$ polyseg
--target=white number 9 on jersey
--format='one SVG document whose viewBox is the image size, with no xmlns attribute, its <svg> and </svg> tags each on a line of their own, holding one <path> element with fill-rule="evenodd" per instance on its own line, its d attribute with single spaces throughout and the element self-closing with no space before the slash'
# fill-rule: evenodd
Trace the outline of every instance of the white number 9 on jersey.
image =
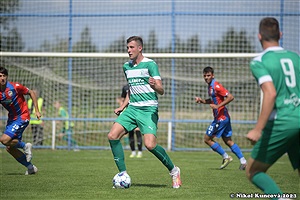
<svg viewBox="0 0 300 200">
<path fill-rule="evenodd" d="M 285 75 L 286 75 L 285 80 L 287 86 L 290 87 L 295 87 L 296 85 L 296 79 L 295 75 L 294 66 L 292 60 L 288 59 L 284 58 L 286 59 L 280 59 L 281 66 Z"/>
</svg>

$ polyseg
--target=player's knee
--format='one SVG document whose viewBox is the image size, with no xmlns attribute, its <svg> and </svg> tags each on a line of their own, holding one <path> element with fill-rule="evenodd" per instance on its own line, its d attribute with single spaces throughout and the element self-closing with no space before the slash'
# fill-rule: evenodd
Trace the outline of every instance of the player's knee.
<svg viewBox="0 0 300 200">
<path fill-rule="evenodd" d="M 229 147 L 232 147 L 235 143 L 231 140 L 224 143 Z"/>
<path fill-rule="evenodd" d="M 246 176 L 250 182 L 251 180 L 252 182 L 253 177 L 257 174 L 261 172 L 265 172 L 264 171 L 256 169 L 255 170 L 251 164 L 247 166 L 246 169 Z"/>
<path fill-rule="evenodd" d="M 122 138 L 124 134 L 116 132 L 111 132 L 113 131 L 109 132 L 107 136 L 109 140 L 118 140 Z"/>
<path fill-rule="evenodd" d="M 209 141 L 206 139 L 204 139 L 204 142 L 209 145 Z"/>
<path fill-rule="evenodd" d="M 7 146 L 9 141 L 9 140 L 0 139 L 1 143 L 5 146 Z"/>
<path fill-rule="evenodd" d="M 0 141 L 3 145 L 8 146 L 9 145 L 11 140 L 13 139 L 8 136 L 9 135 L 4 134 L 0 137 Z"/>
<path fill-rule="evenodd" d="M 156 147 L 153 145 L 146 145 L 145 143 L 145 147 L 150 151 L 154 149 Z"/>
<path fill-rule="evenodd" d="M 118 139 L 113 133 L 109 132 L 107 136 L 109 140 L 114 140 Z"/>
<path fill-rule="evenodd" d="M 150 142 L 146 142 L 145 140 L 145 146 L 149 151 L 152 150 L 156 147 L 156 143 Z"/>
<path fill-rule="evenodd" d="M 207 145 L 211 145 L 212 141 L 213 142 L 211 138 L 207 136 L 204 137 L 204 141 Z"/>
</svg>

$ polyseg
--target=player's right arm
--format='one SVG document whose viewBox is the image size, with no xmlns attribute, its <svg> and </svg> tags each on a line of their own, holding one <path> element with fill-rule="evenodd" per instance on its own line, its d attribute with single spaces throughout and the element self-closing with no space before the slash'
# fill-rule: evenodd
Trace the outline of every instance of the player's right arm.
<svg viewBox="0 0 300 200">
<path fill-rule="evenodd" d="M 121 112 L 128 106 L 129 102 L 130 91 L 128 89 L 128 91 L 125 98 L 123 102 L 120 106 L 120 107 L 114 110 L 114 112 L 116 115 L 120 115 Z"/>
<path fill-rule="evenodd" d="M 211 104 L 212 103 L 211 99 L 203 99 L 199 97 L 195 97 L 195 102 L 201 104 L 199 103 L 206 104 Z"/>
<path fill-rule="evenodd" d="M 262 108 L 258 119 L 256 124 L 255 128 L 248 132 L 247 137 L 253 144 L 257 142 L 261 136 L 261 133 L 265 126 L 268 120 L 270 115 L 273 110 L 276 98 L 276 90 L 273 84 L 273 82 L 269 81 L 270 82 L 266 82 L 261 85 L 261 88 L 263 92 Z"/>
<path fill-rule="evenodd" d="M 262 131 L 264 128 L 274 108 L 277 93 L 271 76 L 270 75 L 268 71 L 264 66 L 261 61 L 261 57 L 256 57 L 250 64 L 250 68 L 253 75 L 256 80 L 260 86 L 262 91 L 263 98 L 262 99 L 261 106 L 261 110 L 256 124 L 254 128 L 248 132 L 247 137 L 252 143 L 253 144 L 257 142 L 261 136 Z"/>
</svg>

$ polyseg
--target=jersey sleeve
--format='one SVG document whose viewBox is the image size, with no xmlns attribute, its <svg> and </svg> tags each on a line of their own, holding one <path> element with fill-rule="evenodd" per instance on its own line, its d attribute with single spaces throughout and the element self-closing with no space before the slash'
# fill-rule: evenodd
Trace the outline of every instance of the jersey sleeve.
<svg viewBox="0 0 300 200">
<path fill-rule="evenodd" d="M 223 85 L 218 82 L 215 82 L 214 88 L 218 95 L 225 97 L 227 96 L 229 92 L 228 91 L 224 86 L 223 88 Z"/>
<path fill-rule="evenodd" d="M 149 71 L 149 75 L 155 79 L 159 79 L 160 81 L 161 77 L 158 69 L 158 66 L 154 61 L 149 63 L 149 69 L 148 67 Z"/>
<path fill-rule="evenodd" d="M 264 83 L 264 82 L 268 82 L 272 81 L 272 79 L 269 73 L 266 68 L 265 68 L 261 62 L 253 60 L 253 61 L 250 62 L 250 69 L 254 77 L 259 84 L 260 85 Z"/>
<path fill-rule="evenodd" d="M 27 95 L 29 91 L 29 89 L 21 84 L 19 83 L 14 83 L 15 87 L 16 90 L 18 94 Z"/>
</svg>

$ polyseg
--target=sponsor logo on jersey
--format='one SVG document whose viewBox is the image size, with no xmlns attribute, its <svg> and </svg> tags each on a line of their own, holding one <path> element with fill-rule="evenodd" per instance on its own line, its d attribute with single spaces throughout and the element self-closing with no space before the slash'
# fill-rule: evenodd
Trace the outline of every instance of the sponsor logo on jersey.
<svg viewBox="0 0 300 200">
<path fill-rule="evenodd" d="M 298 107 L 300 104 L 300 98 L 294 93 L 290 95 L 290 99 L 286 99 L 284 100 L 284 104 L 289 105 L 287 104 L 292 104 L 296 107 Z"/>
<path fill-rule="evenodd" d="M 11 97 L 12 97 L 13 93 L 12 91 L 8 91 L 8 96 Z"/>
<path fill-rule="evenodd" d="M 131 79 L 127 82 L 132 86 L 137 85 L 144 85 L 145 83 L 145 81 L 144 80 L 140 78 L 135 78 L 137 79 Z"/>
</svg>

